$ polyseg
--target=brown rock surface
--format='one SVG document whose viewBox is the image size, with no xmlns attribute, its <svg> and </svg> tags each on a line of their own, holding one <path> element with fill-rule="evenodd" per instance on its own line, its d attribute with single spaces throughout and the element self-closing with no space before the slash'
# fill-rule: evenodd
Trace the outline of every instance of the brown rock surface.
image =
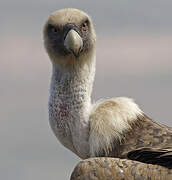
<svg viewBox="0 0 172 180">
<path fill-rule="evenodd" d="M 81 161 L 75 168 L 71 176 L 71 180 L 172 180 L 172 170 L 156 165 L 146 164 L 139 162 L 130 160 L 114 158 L 106 158 L 102 157 L 104 158 L 92 158 Z"/>
</svg>

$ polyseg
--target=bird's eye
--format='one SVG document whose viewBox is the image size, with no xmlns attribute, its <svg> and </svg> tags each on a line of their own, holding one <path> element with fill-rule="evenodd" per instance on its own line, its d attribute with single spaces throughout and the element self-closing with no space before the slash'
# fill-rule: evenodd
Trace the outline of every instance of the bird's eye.
<svg viewBox="0 0 172 180">
<path fill-rule="evenodd" d="M 86 22 L 82 24 L 82 29 L 83 31 L 87 31 L 87 23 Z"/>
<path fill-rule="evenodd" d="M 53 27 L 51 29 L 54 34 L 56 34 L 58 32 L 57 28 Z"/>
</svg>

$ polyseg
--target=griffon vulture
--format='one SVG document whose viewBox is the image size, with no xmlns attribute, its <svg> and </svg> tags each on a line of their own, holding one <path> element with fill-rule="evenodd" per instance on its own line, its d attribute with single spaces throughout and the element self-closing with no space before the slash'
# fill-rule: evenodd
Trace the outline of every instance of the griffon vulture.
<svg viewBox="0 0 172 180">
<path fill-rule="evenodd" d="M 50 15 L 44 26 L 44 45 L 52 64 L 52 74 L 50 90 L 49 107 L 49 122 L 54 133 L 60 142 L 67 148 L 83 159 L 91 157 L 112 157 L 125 158 L 151 164 L 155 164 L 163 166 L 167 168 L 172 168 L 172 129 L 156 122 L 147 117 L 135 102 L 131 99 L 124 97 L 111 98 L 99 101 L 94 104 L 91 101 L 91 95 L 95 72 L 96 54 L 96 36 L 93 24 L 91 18 L 85 13 L 77 9 L 67 8 L 55 12 Z"/>
</svg>

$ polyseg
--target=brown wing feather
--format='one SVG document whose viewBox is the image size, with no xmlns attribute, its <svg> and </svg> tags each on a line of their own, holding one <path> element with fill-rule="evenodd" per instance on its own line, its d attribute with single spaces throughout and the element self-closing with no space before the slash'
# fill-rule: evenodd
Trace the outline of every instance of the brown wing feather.
<svg viewBox="0 0 172 180">
<path fill-rule="evenodd" d="M 129 159 L 139 161 L 145 163 L 160 165 L 165 167 L 169 169 L 172 169 L 172 148 L 158 149 L 145 148 L 141 148 L 129 152 L 127 156 L 128 158 Z"/>
</svg>

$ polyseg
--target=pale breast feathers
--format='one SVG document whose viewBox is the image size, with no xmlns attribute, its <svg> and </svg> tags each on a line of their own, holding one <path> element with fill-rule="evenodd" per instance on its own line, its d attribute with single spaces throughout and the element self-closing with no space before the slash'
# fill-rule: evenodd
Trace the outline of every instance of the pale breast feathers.
<svg viewBox="0 0 172 180">
<path fill-rule="evenodd" d="M 90 148 L 90 152 L 91 156 L 96 156 L 96 154 L 98 154 L 102 151 L 107 155 L 111 149 L 115 139 L 117 143 L 121 141 L 123 137 L 124 131 L 131 129 L 131 125 L 136 122 L 139 116 L 142 116 L 142 112 L 138 106 L 139 105 L 135 104 L 133 100 L 128 98 L 122 97 L 118 97 L 120 98 L 113 98 L 97 102 L 93 107 L 92 112 L 90 116 L 90 136 L 89 140 Z"/>
</svg>

